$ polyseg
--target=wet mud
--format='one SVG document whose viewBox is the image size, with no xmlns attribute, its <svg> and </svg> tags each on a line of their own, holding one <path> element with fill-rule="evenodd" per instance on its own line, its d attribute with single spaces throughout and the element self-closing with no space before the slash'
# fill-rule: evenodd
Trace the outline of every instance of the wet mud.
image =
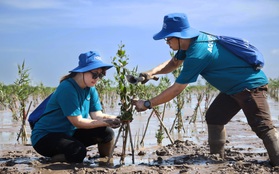
<svg viewBox="0 0 279 174">
<path fill-rule="evenodd" d="M 36 153 L 30 144 L 30 142 L 25 145 L 19 142 L 15 141 L 20 125 L 7 120 L 7 113 L 0 112 L 0 120 L 1 118 L 0 135 L 0 174 L 4 174 L 8 173 L 15 174 L 45 174 L 68 173 L 72 174 L 103 173 L 156 174 L 178 173 L 197 174 L 202 173 L 232 174 L 245 173 L 262 174 L 279 173 L 279 167 L 272 167 L 269 163 L 268 156 L 262 142 L 251 130 L 247 124 L 242 113 L 240 113 L 236 116 L 226 125 L 227 133 L 227 139 L 225 149 L 225 159 L 221 159 L 218 155 L 209 154 L 209 148 L 207 142 L 207 129 L 204 121 L 199 120 L 194 124 L 189 124 L 185 119 L 185 132 L 178 133 L 175 130 L 171 135 L 175 142 L 172 145 L 165 133 L 162 145 L 157 145 L 155 136 L 159 123 L 155 117 L 152 117 L 148 126 L 146 124 L 149 114 L 148 112 L 137 115 L 131 124 L 133 135 L 135 151 L 135 164 L 132 163 L 132 158 L 131 147 L 127 144 L 126 155 L 124 159 L 124 163 L 120 163 L 122 148 L 122 139 L 120 138 L 117 143 L 112 158 L 109 163 L 107 158 L 98 158 L 98 154 L 96 146 L 92 146 L 88 147 L 88 153 L 83 163 L 79 164 L 71 164 L 63 162 L 52 162 L 50 158 L 43 157 Z M 274 123 L 277 128 L 279 127 L 278 115 L 278 103 L 271 103 L 271 112 L 275 112 Z M 168 129 L 173 124 L 173 113 L 169 112 L 164 121 Z M 146 126 L 148 131 L 144 140 L 144 145 L 139 144 L 144 130 Z M 117 128 L 114 134 L 118 134 Z M 30 130 L 28 132 L 30 136 Z"/>
<path fill-rule="evenodd" d="M 226 148 L 226 155 L 225 159 L 221 159 L 218 155 L 209 154 L 207 145 L 198 145 L 191 141 L 183 141 L 177 140 L 172 144 L 152 149 L 148 149 L 145 153 L 152 153 L 146 156 L 141 154 L 136 154 L 136 159 L 139 164 L 122 164 L 124 165 L 107 163 L 107 159 L 101 159 L 97 157 L 97 152 L 89 148 L 90 153 L 82 164 L 70 164 L 63 162 L 51 162 L 51 159 L 39 156 L 30 146 L 21 147 L 17 145 L 14 150 L 5 151 L 0 159 L 0 173 L 14 173 L 12 174 L 39 173 L 47 174 L 54 173 L 75 173 L 79 174 L 92 173 L 152 173 L 156 174 L 159 173 L 223 173 L 274 173 L 279 173 L 279 167 L 274 167 L 270 166 L 266 153 L 252 153 L 253 147 L 248 149 L 244 148 L 233 148 L 235 147 Z M 114 152 L 114 162 L 119 158 L 120 152 Z M 144 162 L 140 162 L 140 158 L 148 158 L 148 161 Z M 129 160 L 131 157 L 129 153 L 125 160 Z"/>
</svg>

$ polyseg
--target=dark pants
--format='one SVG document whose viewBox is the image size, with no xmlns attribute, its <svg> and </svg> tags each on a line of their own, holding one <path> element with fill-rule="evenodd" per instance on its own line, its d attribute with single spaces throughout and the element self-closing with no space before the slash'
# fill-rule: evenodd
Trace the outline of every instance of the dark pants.
<svg viewBox="0 0 279 174">
<path fill-rule="evenodd" d="M 106 143 L 110 141 L 114 138 L 114 131 L 109 127 L 99 127 L 101 128 L 89 129 L 77 129 L 74 134 L 73 136 L 69 136 L 63 133 L 50 133 L 41 139 L 35 144 L 34 149 L 40 154 L 47 157 L 51 157 L 58 154 L 64 154 L 67 161 L 70 162 L 78 162 L 76 163 L 82 162 L 86 155 L 86 147 L 97 144 L 102 143 Z"/>
<path fill-rule="evenodd" d="M 239 93 L 233 95 L 229 95 L 222 93 L 218 95 L 210 106 L 206 114 L 206 120 L 207 124 L 218 125 L 225 125 L 242 109 L 247 119 L 248 123 L 252 129 L 257 135 L 259 138 L 263 139 L 266 133 L 270 130 L 274 128 L 271 118 L 270 113 L 269 106 L 267 102 L 267 85 L 261 87 L 249 90 L 247 89 Z"/>
</svg>

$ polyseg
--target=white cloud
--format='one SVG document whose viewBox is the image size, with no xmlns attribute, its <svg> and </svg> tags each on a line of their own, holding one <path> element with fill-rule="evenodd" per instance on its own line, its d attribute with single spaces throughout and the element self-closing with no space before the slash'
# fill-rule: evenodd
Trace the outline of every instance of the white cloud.
<svg viewBox="0 0 279 174">
<path fill-rule="evenodd" d="M 22 0 L 2 0 L 0 3 L 14 9 L 9 14 L 9 11 L 0 13 L 0 26 L 17 26 L 30 28 L 35 27 L 59 27 L 63 26 L 68 27 L 86 27 L 105 26 L 126 26 L 150 28 L 153 26 L 161 26 L 164 14 L 175 12 L 184 12 L 188 14 L 190 22 L 195 26 L 199 26 L 206 23 L 209 25 L 222 26 L 226 26 L 241 25 L 246 23 L 258 21 L 261 22 L 270 17 L 279 17 L 279 1 L 271 0 L 265 0 L 245 1 L 241 0 L 229 1 L 218 0 L 212 1 L 197 0 L 193 1 L 177 0 L 174 4 L 173 0 L 134 1 L 122 0 L 114 1 L 104 0 L 100 1 L 88 0 L 78 0 L 74 1 L 58 0 L 24 0 L 24 4 Z M 16 9 L 22 9 L 18 11 Z"/>
<path fill-rule="evenodd" d="M 279 56 L 279 48 L 275 49 L 274 48 L 271 52 L 272 55 Z"/>
<path fill-rule="evenodd" d="M 104 52 L 104 57 L 108 57 L 114 54 L 113 48 L 109 47 L 115 43 L 121 38 L 125 38 L 125 44 L 129 42 L 129 48 L 130 54 L 134 56 L 135 60 L 142 59 L 142 56 L 152 57 L 153 62 L 147 66 L 157 65 L 157 59 L 164 57 L 168 52 L 166 44 L 153 41 L 151 36 L 161 28 L 164 15 L 169 13 L 178 12 L 183 12 L 187 14 L 191 25 L 198 29 L 218 34 L 227 32 L 236 36 L 244 36 L 260 48 L 267 54 L 267 64 L 268 70 L 273 67 L 276 72 L 277 58 L 279 53 L 279 49 L 274 49 L 271 56 L 270 48 L 277 44 L 279 27 L 279 0 L 235 0 L 231 1 L 221 0 L 210 1 L 200 0 L 196 0 L 192 1 L 188 0 L 113 0 L 0 0 L 0 56 L 7 59 L 1 59 L 0 69 L 6 73 L 10 71 L 9 61 L 18 58 L 32 58 L 33 67 L 35 67 L 34 59 L 38 60 L 37 64 L 46 64 L 41 60 L 56 61 L 57 57 L 63 57 L 58 60 L 64 60 L 65 53 L 76 55 L 80 50 L 95 48 Z M 100 37 L 93 38 L 97 40 L 78 40 L 86 34 L 82 32 L 89 30 L 80 30 L 78 29 L 78 28 L 93 28 L 91 35 Z M 138 39 L 125 37 L 134 32 L 130 28 L 143 28 L 147 31 L 138 35 Z M 111 38 L 107 38 L 108 32 L 114 33 L 114 30 L 121 30 L 117 36 L 110 34 Z M 144 40 L 143 35 L 150 35 L 150 38 Z M 46 70 L 41 70 L 37 73 L 49 71 L 48 66 Z M 39 59 L 34 58 L 35 53 L 39 54 Z M 74 64 L 76 62 L 76 57 L 72 55 Z M 64 71 L 58 68 L 51 68 L 53 69 Z M 94 27 L 100 27 L 95 31 Z M 51 77 L 50 81 L 56 78 Z M 8 75 L 6 79 L 11 79 Z M 148 68 L 144 66 L 140 68 Z M 59 75 L 61 72 L 55 73 Z"/>
<path fill-rule="evenodd" d="M 25 10 L 36 9 L 45 9 L 61 7 L 62 1 L 57 0 L 45 0 L 47 1 L 41 0 L 23 0 L 25 1 L 19 0 L 1 0 L 0 4 L 5 5 L 9 7 L 21 9 L 27 9 Z"/>
</svg>

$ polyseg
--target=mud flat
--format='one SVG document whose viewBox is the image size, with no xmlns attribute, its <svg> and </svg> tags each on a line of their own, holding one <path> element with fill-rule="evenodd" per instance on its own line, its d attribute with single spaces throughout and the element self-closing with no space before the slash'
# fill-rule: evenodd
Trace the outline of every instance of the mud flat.
<svg viewBox="0 0 279 174">
<path fill-rule="evenodd" d="M 131 124 L 134 141 L 135 153 L 135 164 L 132 164 L 131 147 L 127 148 L 126 153 L 127 155 L 124 160 L 125 164 L 120 164 L 120 156 L 122 149 L 122 139 L 120 138 L 114 151 L 114 156 L 109 165 L 106 159 L 100 159 L 95 146 L 88 147 L 88 153 L 86 158 L 82 164 L 71 164 L 59 162 L 53 163 L 47 158 L 43 157 L 36 153 L 30 144 L 24 145 L 16 141 L 16 138 L 20 125 L 10 120 L 10 113 L 2 111 L 0 114 L 0 173 L 24 174 L 33 173 L 49 174 L 62 173 L 84 174 L 89 173 L 129 173 L 133 174 L 138 173 L 144 174 L 171 173 L 215 173 L 226 174 L 245 173 L 262 174 L 279 173 L 279 167 L 272 167 L 269 163 L 267 154 L 260 139 L 258 139 L 247 124 L 244 115 L 240 113 L 232 119 L 230 123 L 226 125 L 227 133 L 227 140 L 225 150 L 226 157 L 223 161 L 219 156 L 209 154 L 209 150 L 207 142 L 207 129 L 205 124 L 201 119 L 194 124 L 189 124 L 185 117 L 184 132 L 179 133 L 175 131 L 170 134 L 175 141 L 172 145 L 166 134 L 164 139 L 162 145 L 157 145 L 155 135 L 156 131 L 158 130 L 159 122 L 156 117 L 152 117 L 148 126 L 147 133 L 144 139 L 144 145 L 139 144 L 146 125 L 147 119 L 150 113 L 148 112 L 135 116 Z M 278 103 L 271 103 L 271 111 L 273 114 L 275 124 L 278 130 L 279 125 L 278 116 Z M 170 128 L 174 119 L 173 113 L 166 113 L 164 121 L 166 127 Z M 118 135 L 118 129 L 116 129 L 114 134 Z M 30 136 L 30 131 L 28 127 L 27 131 Z"/>
</svg>

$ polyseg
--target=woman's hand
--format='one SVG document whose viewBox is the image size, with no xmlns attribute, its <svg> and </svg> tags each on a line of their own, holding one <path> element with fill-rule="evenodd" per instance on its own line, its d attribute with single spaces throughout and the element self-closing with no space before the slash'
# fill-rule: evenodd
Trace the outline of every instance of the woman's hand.
<svg viewBox="0 0 279 174">
<path fill-rule="evenodd" d="M 102 120 L 109 125 L 109 127 L 113 128 L 114 129 L 120 127 L 121 120 L 119 118 L 115 117 L 116 118 L 106 118 Z"/>
<path fill-rule="evenodd" d="M 95 112 L 90 112 L 90 115 L 93 120 L 97 120 L 107 124 L 106 126 L 108 126 L 112 128 L 116 128 L 120 127 L 121 120 L 117 117 L 118 116 L 106 114 L 101 111 L 97 111 Z"/>
</svg>

